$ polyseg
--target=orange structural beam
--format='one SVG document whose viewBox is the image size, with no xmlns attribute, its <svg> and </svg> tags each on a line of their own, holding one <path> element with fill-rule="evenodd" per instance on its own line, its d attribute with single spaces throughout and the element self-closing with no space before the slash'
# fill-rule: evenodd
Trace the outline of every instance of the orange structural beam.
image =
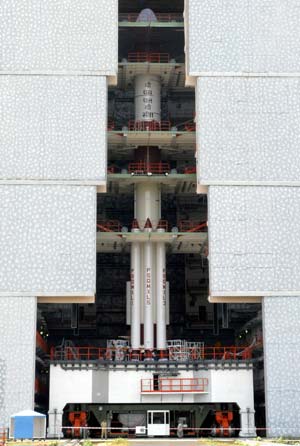
<svg viewBox="0 0 300 446">
<path fill-rule="evenodd" d="M 200 232 L 204 231 L 207 227 L 207 222 L 201 222 L 201 223 L 190 221 L 192 220 L 183 220 L 179 222 L 179 228 L 180 232 L 189 232 L 191 233 L 196 232 Z"/>
<path fill-rule="evenodd" d="M 49 350 L 49 348 L 46 342 L 37 330 L 36 335 L 36 347 L 41 349 L 45 354 L 48 354 Z"/>
<path fill-rule="evenodd" d="M 105 221 L 99 221 L 96 226 L 101 232 L 121 232 L 122 227 L 119 221 L 117 220 L 109 220 Z"/>
</svg>

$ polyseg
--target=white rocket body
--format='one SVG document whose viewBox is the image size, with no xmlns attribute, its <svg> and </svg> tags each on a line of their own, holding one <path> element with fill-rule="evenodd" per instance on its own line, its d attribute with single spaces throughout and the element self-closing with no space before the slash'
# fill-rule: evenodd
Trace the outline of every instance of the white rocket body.
<svg viewBox="0 0 300 446">
<path fill-rule="evenodd" d="M 161 84 L 159 76 L 151 75 L 138 75 L 135 79 L 135 120 L 143 122 L 155 121 L 160 122 L 161 120 Z"/>
<path fill-rule="evenodd" d="M 156 244 L 156 317 L 157 343 L 156 348 L 163 351 L 166 347 L 166 299 L 167 295 L 166 291 L 166 246 L 164 242 L 160 242 Z"/>
<path fill-rule="evenodd" d="M 131 322 L 131 345 L 133 349 L 141 348 L 140 325 L 144 323 L 144 346 L 147 351 L 154 349 L 154 325 L 157 321 L 157 349 L 166 349 L 166 248 L 163 242 L 156 243 L 145 238 L 145 242 L 133 242 L 131 246 L 130 316 Z M 156 229 L 161 216 L 161 198 L 160 183 L 142 182 L 135 185 L 135 208 L 134 212 L 141 231 L 150 232 Z M 135 99 L 136 121 L 148 122 L 161 120 L 161 111 L 160 98 L 161 86 L 159 76 L 141 75 L 135 78 Z M 153 228 L 143 228 L 149 218 Z"/>
<path fill-rule="evenodd" d="M 141 316 L 141 310 L 140 295 L 141 285 L 140 281 L 141 275 L 141 250 L 140 243 L 134 241 L 131 246 L 131 261 L 130 284 L 131 324 L 131 344 L 133 349 L 139 349 L 141 344 L 140 332 Z"/>
</svg>

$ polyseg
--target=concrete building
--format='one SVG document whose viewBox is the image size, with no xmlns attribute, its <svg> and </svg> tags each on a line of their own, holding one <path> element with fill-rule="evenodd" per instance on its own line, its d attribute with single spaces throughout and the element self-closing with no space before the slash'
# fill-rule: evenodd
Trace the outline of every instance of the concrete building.
<svg viewBox="0 0 300 446">
<path fill-rule="evenodd" d="M 300 135 L 297 123 L 299 115 L 298 95 L 300 62 L 298 40 L 299 4 L 294 1 L 235 1 L 229 2 L 188 0 L 186 4 L 186 26 L 187 74 L 195 87 L 197 100 L 198 152 L 198 183 L 208 186 L 209 206 L 208 212 L 210 251 L 210 301 L 219 302 L 254 300 L 261 302 L 263 313 L 265 389 L 267 426 L 271 435 L 299 435 L 297 415 L 298 407 L 294 405 L 296 383 L 300 377 L 294 362 L 295 343 L 298 330 L 295 320 L 299 310 L 298 296 L 300 288 L 298 266 L 299 251 L 297 241 L 298 223 L 299 163 L 298 144 Z M 296 335 L 291 340 L 291 332 Z"/>
<path fill-rule="evenodd" d="M 297 386 L 300 376 L 295 366 L 298 339 L 299 251 L 297 239 L 299 207 L 298 103 L 299 63 L 298 27 L 300 12 L 296 0 L 230 0 L 172 0 L 58 0 L 2 0 L 0 7 L 1 33 L 0 72 L 0 251 L 0 426 L 7 427 L 10 414 L 35 407 L 48 413 L 48 436 L 82 436 L 85 429 L 97 437 L 105 421 L 109 435 L 225 435 L 256 436 L 256 426 L 271 436 L 298 436 Z"/>
<path fill-rule="evenodd" d="M 107 108 L 107 85 L 117 76 L 117 23 L 118 6 L 115 0 L 63 1 L 4 1 L 0 4 L 1 30 L 0 82 L 1 123 L 0 128 L 0 206 L 1 224 L 0 235 L 1 259 L 0 267 L 1 393 L 0 415 L 1 425 L 7 425 L 9 416 L 19 410 L 32 408 L 34 393 L 35 343 L 37 302 L 94 302 L 96 283 L 96 207 L 97 187 L 101 190 L 106 188 L 107 141 L 106 130 Z"/>
</svg>

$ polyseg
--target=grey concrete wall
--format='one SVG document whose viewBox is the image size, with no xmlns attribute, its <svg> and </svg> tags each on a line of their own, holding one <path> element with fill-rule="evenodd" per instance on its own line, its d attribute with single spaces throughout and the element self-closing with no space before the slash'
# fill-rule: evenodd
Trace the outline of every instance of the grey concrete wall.
<svg viewBox="0 0 300 446">
<path fill-rule="evenodd" d="M 0 160 L 0 183 L 10 180 L 15 182 L 32 181 L 38 180 L 51 182 L 58 181 L 63 182 L 70 181 L 78 183 L 89 182 L 95 184 L 100 184 L 106 181 L 106 161 L 107 143 L 106 139 L 107 117 L 107 91 L 106 78 L 102 76 L 8 76 L 2 75 L 0 79 Z"/>
<path fill-rule="evenodd" d="M 0 6 L 0 39 L 2 50 L 0 54 L 0 70 L 6 72 L 23 72 L 51 73 L 55 72 L 64 74 L 72 72 L 77 73 L 108 75 L 117 75 L 118 22 L 117 18 L 118 10 L 118 0 L 2 0 Z"/>
<path fill-rule="evenodd" d="M 210 293 L 214 296 L 246 296 L 263 296 L 263 315 L 267 424 L 269 436 L 300 436 L 298 383 L 300 379 L 298 364 L 300 332 L 298 320 L 300 309 L 300 232 L 299 129 L 300 105 L 299 99 L 300 59 L 300 5 L 298 0 L 185 0 L 187 29 L 186 36 L 187 75 L 196 78 L 197 123 L 198 181 L 209 186 L 209 245 Z"/>
<path fill-rule="evenodd" d="M 187 35 L 188 39 L 186 43 L 188 66 L 188 74 L 196 76 L 205 73 L 285 73 L 300 72 L 300 32 L 299 28 L 300 14 L 299 0 L 201 0 L 186 0 L 187 7 L 186 11 L 189 27 Z"/>
<path fill-rule="evenodd" d="M 10 416 L 15 413 L 21 410 L 33 409 L 34 393 L 35 357 L 36 317 L 36 297 L 1 297 L 0 300 L 0 400 L 0 427 L 8 426 Z"/>
<path fill-rule="evenodd" d="M 210 186 L 209 191 L 209 242 L 210 290 L 212 295 L 244 296 L 287 295 L 300 295 L 300 246 L 299 242 L 300 224 L 300 187 L 263 187 L 231 186 Z"/>
<path fill-rule="evenodd" d="M 93 296 L 95 292 L 96 258 L 96 188 L 90 184 L 104 184 L 106 179 L 106 150 L 107 83 L 105 76 L 115 76 L 117 72 L 118 52 L 118 0 L 1 0 L 0 5 L 0 124 L 0 294 L 0 427 L 7 422 L 7 416 L 16 411 L 33 408 L 36 299 L 30 296 Z"/>
<path fill-rule="evenodd" d="M 0 235 L 0 244 L 2 255 L 0 263 L 0 295 L 70 296 L 74 295 L 91 296 L 95 293 L 96 188 L 88 185 L 105 184 L 106 176 L 107 75 L 115 75 L 117 71 L 118 11 L 116 0 L 3 0 L 0 5 L 0 75 L 0 131 L 1 135 L 0 152 L 0 208 L 1 212 Z"/>
<path fill-rule="evenodd" d="M 65 186 L 46 186 L 36 185 L 20 186 L 6 185 L 0 187 L 0 213 L 1 217 L 0 228 L 0 295 L 24 294 L 41 296 L 46 295 L 54 296 L 67 295 L 93 296 L 95 292 L 96 258 L 96 194 L 95 187 Z"/>
<path fill-rule="evenodd" d="M 198 78 L 196 91 L 197 99 L 197 122 L 198 178 L 201 184 L 263 184 L 300 185 L 300 148 L 300 78 L 271 78 L 267 77 L 249 78 L 226 77 L 208 78 Z"/>
<path fill-rule="evenodd" d="M 300 380 L 299 359 L 300 352 L 299 348 L 300 330 L 299 320 L 300 308 L 300 301 L 298 296 L 290 297 L 265 297 L 263 300 L 263 316 L 264 350 L 265 388 L 267 428 L 271 429 L 267 432 L 269 436 L 283 436 L 300 437 L 300 395 L 299 384 Z"/>
</svg>

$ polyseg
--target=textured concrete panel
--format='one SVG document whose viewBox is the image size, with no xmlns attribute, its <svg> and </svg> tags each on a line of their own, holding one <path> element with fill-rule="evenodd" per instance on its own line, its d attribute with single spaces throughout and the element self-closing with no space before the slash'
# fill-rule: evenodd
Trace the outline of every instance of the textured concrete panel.
<svg viewBox="0 0 300 446">
<path fill-rule="evenodd" d="M 263 316 L 264 350 L 265 386 L 266 408 L 266 418 L 267 426 L 270 430 L 268 434 L 273 437 L 280 436 L 285 436 L 300 437 L 300 392 L 299 388 L 300 376 L 300 371 L 298 366 L 300 359 L 299 343 L 300 341 L 300 327 L 299 323 L 300 305 L 300 301 L 299 297 L 280 297 L 265 297 L 263 300 Z"/>
<path fill-rule="evenodd" d="M 36 297 L 21 297 L 0 297 L 0 427 L 7 427 L 9 422 L 10 415 L 22 410 L 33 409 L 34 401 L 35 359 L 36 314 Z"/>
<path fill-rule="evenodd" d="M 294 187 L 277 187 L 209 186 L 209 241 L 210 285 L 211 295 L 227 296 L 242 295 L 249 296 L 280 295 L 300 295 L 300 241 L 299 237 L 300 229 L 300 188 Z"/>
<path fill-rule="evenodd" d="M 0 43 L 2 50 L 0 54 L 0 71 L 18 71 L 23 72 L 34 71 L 39 73 L 53 71 L 81 71 L 109 75 L 115 75 L 117 71 L 118 21 L 118 0 L 2 0 L 0 4 Z"/>
<path fill-rule="evenodd" d="M 97 183 L 105 181 L 106 175 L 106 157 L 107 89 L 105 77 L 67 76 L 0 76 L 0 179 L 21 180 L 71 180 L 76 181 L 89 180 Z"/>
<path fill-rule="evenodd" d="M 187 16 L 188 30 L 187 53 L 189 66 L 188 70 L 190 75 L 196 75 L 202 72 L 216 72 L 285 73 L 300 72 L 300 32 L 299 28 L 300 16 L 300 7 L 299 0 L 203 0 L 188 0 Z"/>
<path fill-rule="evenodd" d="M 93 296 L 95 291 L 96 249 L 95 245 L 96 233 L 95 229 L 96 221 L 96 187 L 64 186 L 11 186 L 0 186 L 0 287 L 0 294 L 7 295 L 17 294 L 42 296 L 47 295 L 53 296 L 64 295 L 86 295 Z"/>
<path fill-rule="evenodd" d="M 300 78 L 222 78 L 199 78 L 197 84 L 197 99 L 198 177 L 203 184 L 215 184 L 240 182 L 247 183 L 253 182 L 260 183 L 295 183 L 300 184 L 300 126 Z"/>
</svg>

